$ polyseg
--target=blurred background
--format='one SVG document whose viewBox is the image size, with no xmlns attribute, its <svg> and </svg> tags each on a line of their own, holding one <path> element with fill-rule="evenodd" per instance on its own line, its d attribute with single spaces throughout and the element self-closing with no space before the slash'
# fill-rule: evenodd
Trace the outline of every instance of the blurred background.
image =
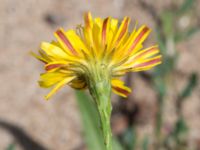
<svg viewBox="0 0 200 150">
<path fill-rule="evenodd" d="M 29 51 L 37 52 L 41 41 L 50 41 L 54 38 L 53 33 L 57 28 L 62 27 L 65 29 L 75 28 L 77 24 L 83 23 L 83 12 L 90 10 L 95 17 L 99 16 L 104 17 L 111 16 L 121 19 L 125 16 L 129 16 L 132 19 L 131 28 L 137 19 L 138 25 L 145 24 L 152 29 L 152 33 L 145 44 L 146 46 L 158 43 L 163 55 L 163 64 L 148 72 L 128 74 L 126 78 L 124 79 L 133 90 L 132 94 L 125 100 L 113 95 L 113 106 L 112 125 L 113 133 L 122 149 L 127 150 L 200 150 L 200 86 L 198 80 L 200 73 L 200 69 L 199 65 L 200 61 L 200 0 L 116 0 L 24 0 L 0 0 L 0 113 L 0 150 L 78 150 L 91 149 L 91 141 L 86 138 L 87 130 L 84 126 L 86 120 L 81 115 L 79 107 L 83 104 L 76 100 L 74 90 L 69 87 L 65 87 L 59 92 L 49 101 L 45 101 L 43 96 L 49 91 L 38 87 L 37 82 L 39 75 L 43 70 L 41 63 L 36 60 L 29 55 Z"/>
</svg>

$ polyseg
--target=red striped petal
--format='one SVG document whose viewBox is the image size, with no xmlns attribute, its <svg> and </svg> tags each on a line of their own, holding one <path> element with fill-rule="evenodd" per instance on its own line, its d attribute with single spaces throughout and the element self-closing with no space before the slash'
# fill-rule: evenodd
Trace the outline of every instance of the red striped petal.
<svg viewBox="0 0 200 150">
<path fill-rule="evenodd" d="M 159 49 L 156 47 L 152 47 L 150 48 L 147 50 L 146 50 L 140 54 L 135 57 L 134 56 L 134 60 L 135 60 L 145 55 L 146 54 L 150 53 Z"/>
<path fill-rule="evenodd" d="M 145 67 L 155 64 L 159 62 L 161 62 L 161 58 L 157 58 L 150 60 L 146 62 L 135 65 L 134 68 L 140 68 L 138 67 L 142 68 L 140 67 Z"/>
<path fill-rule="evenodd" d="M 140 42 L 141 38 L 143 37 L 145 33 L 149 31 L 149 28 L 145 26 L 143 29 L 135 39 L 133 42 L 133 43 L 128 52 L 129 52 L 129 53 L 133 51 L 136 46 L 137 46 L 138 42 Z"/>
<path fill-rule="evenodd" d="M 86 28 L 90 28 L 91 27 L 90 22 L 92 18 L 91 17 L 90 11 L 89 13 L 88 11 L 85 15 L 84 20 L 85 18 L 85 22 Z"/>
<path fill-rule="evenodd" d="M 106 18 L 103 23 L 102 32 L 102 41 L 103 45 L 105 45 L 106 39 L 106 34 L 107 30 L 108 20 L 110 18 Z"/>
<path fill-rule="evenodd" d="M 63 32 L 64 31 L 61 31 L 60 29 L 56 31 L 56 33 L 62 41 L 67 47 L 74 55 L 77 55 L 77 53 L 68 39 Z"/>
<path fill-rule="evenodd" d="M 62 64 L 49 64 L 48 66 L 48 63 L 45 67 L 45 70 L 48 71 L 52 70 L 53 69 L 58 68 L 64 65 Z"/>
<path fill-rule="evenodd" d="M 120 41 L 126 32 L 128 28 L 129 20 L 131 20 L 127 17 L 125 21 L 124 25 L 120 33 L 116 42 L 117 43 Z"/>
<path fill-rule="evenodd" d="M 126 90 L 119 87 L 113 86 L 112 88 L 120 93 L 124 94 L 124 95 L 128 96 L 128 95 L 130 92 Z"/>
</svg>

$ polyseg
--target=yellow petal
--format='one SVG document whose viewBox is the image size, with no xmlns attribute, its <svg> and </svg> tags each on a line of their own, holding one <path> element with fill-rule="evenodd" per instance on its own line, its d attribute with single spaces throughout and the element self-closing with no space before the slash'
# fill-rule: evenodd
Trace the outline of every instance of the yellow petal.
<svg viewBox="0 0 200 150">
<path fill-rule="evenodd" d="M 85 26 L 87 28 L 92 28 L 93 26 L 92 17 L 91 12 L 86 12 L 84 16 Z"/>
<path fill-rule="evenodd" d="M 94 47 L 96 51 L 95 53 L 96 55 L 98 50 L 102 48 L 102 42 L 101 38 L 102 26 L 103 22 L 101 18 L 95 18 L 94 21 L 93 29 L 92 30 L 92 34 L 94 43 Z"/>
<path fill-rule="evenodd" d="M 63 80 L 56 84 L 56 86 L 51 90 L 49 94 L 45 96 L 45 99 L 48 100 L 51 96 L 52 98 L 52 95 L 56 93 L 60 88 L 74 79 L 76 77 L 70 77 L 63 79 Z"/>
<path fill-rule="evenodd" d="M 32 52 L 30 52 L 31 55 L 41 61 L 45 63 L 49 62 L 49 59 L 47 59 Z"/>
<path fill-rule="evenodd" d="M 131 89 L 129 87 L 125 86 L 123 81 L 116 79 L 112 79 L 112 88 L 113 92 L 123 97 L 127 97 L 128 95 L 131 91 Z"/>
<path fill-rule="evenodd" d="M 161 57 L 163 56 L 159 55 L 157 56 L 152 58 L 141 60 L 143 61 L 139 61 L 133 65 L 132 70 L 133 71 L 143 71 L 148 70 L 153 67 L 159 64 L 161 64 Z"/>
<path fill-rule="evenodd" d="M 135 35 L 130 43 L 130 46 L 128 50 L 128 54 L 134 54 L 141 48 L 141 44 L 142 44 L 149 34 L 151 30 L 146 26 L 144 24 L 143 26 L 139 28 L 137 32 L 136 31 Z"/>
<path fill-rule="evenodd" d="M 67 53 L 72 55 L 77 56 L 78 54 L 76 50 L 73 46 L 69 40 L 69 39 L 66 34 L 65 31 L 61 28 L 57 30 L 54 35 L 55 35 L 55 36 L 62 47 Z"/>
<path fill-rule="evenodd" d="M 154 56 L 159 53 L 159 50 L 157 45 L 155 46 L 153 46 L 145 49 L 138 52 L 134 55 L 130 57 L 129 58 L 126 63 L 122 65 L 122 67 L 129 68 L 133 66 L 138 62 L 141 62 L 148 58 L 152 57 L 153 56 Z"/>
<path fill-rule="evenodd" d="M 58 82 L 64 79 L 67 75 L 66 73 L 56 72 L 46 72 L 48 73 L 44 73 L 40 75 L 39 85 L 44 88 L 47 88 L 52 86 Z"/>
<path fill-rule="evenodd" d="M 54 71 L 54 70 L 59 68 L 62 67 L 66 66 L 69 62 L 65 61 L 53 61 L 55 62 L 51 62 L 45 65 L 45 70 L 48 71 Z"/>
<path fill-rule="evenodd" d="M 83 42 L 80 38 L 75 32 L 74 30 L 67 30 L 69 31 L 65 32 L 65 34 L 72 46 L 77 52 L 79 55 L 79 56 L 83 56 L 82 51 L 82 50 L 87 54 L 89 55 L 90 54 L 89 50 L 88 50 Z"/>
<path fill-rule="evenodd" d="M 66 59 L 69 57 L 66 52 L 62 51 L 64 50 L 62 49 L 57 46 L 56 46 L 53 44 L 46 42 L 42 42 L 40 47 L 41 47 L 42 50 L 45 51 L 46 54 L 58 60 L 61 59 L 59 60 Z"/>
<path fill-rule="evenodd" d="M 83 32 L 84 32 L 85 41 L 88 47 L 91 48 L 89 47 L 94 47 L 93 35 L 92 37 L 93 33 L 92 32 L 93 25 L 93 22 L 92 17 L 90 12 L 87 12 L 84 17 L 85 23 L 85 27 Z"/>
<path fill-rule="evenodd" d="M 112 42 L 114 39 L 117 33 L 118 25 L 118 20 L 116 19 L 110 19 L 110 25 L 108 33 L 107 41 L 108 53 L 110 48 L 111 50 L 111 46 Z"/>
<path fill-rule="evenodd" d="M 115 36 L 115 37 L 112 42 L 110 49 L 113 49 L 114 47 L 118 47 L 123 40 L 125 36 L 126 38 L 126 35 L 128 31 L 128 27 L 130 22 L 130 18 L 126 17 L 125 17 L 122 22 Z"/>
</svg>

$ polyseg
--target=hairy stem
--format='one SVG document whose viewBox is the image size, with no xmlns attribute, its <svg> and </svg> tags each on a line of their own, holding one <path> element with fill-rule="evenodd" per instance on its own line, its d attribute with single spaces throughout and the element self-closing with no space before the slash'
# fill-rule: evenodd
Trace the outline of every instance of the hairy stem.
<svg viewBox="0 0 200 150">
<path fill-rule="evenodd" d="M 111 99 L 111 79 L 108 72 L 104 69 L 100 68 L 95 68 L 88 78 L 88 82 L 89 90 L 96 104 L 99 114 L 101 123 L 101 127 L 104 140 L 104 143 L 106 147 L 106 150 L 112 150 L 112 134 L 110 125 L 110 121 L 112 108 L 110 97 Z"/>
</svg>

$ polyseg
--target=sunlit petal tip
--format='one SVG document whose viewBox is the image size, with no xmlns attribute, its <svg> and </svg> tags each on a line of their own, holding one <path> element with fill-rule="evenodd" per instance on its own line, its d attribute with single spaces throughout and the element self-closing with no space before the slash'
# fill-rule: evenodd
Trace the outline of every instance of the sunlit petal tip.
<svg viewBox="0 0 200 150">
<path fill-rule="evenodd" d="M 91 12 L 90 13 L 89 11 L 85 13 L 84 17 L 86 28 L 91 28 L 92 17 Z"/>
<path fill-rule="evenodd" d="M 66 78 L 56 84 L 54 88 L 45 96 L 46 101 L 47 100 L 51 97 L 62 87 L 74 79 L 76 77 L 69 77 L 67 78 Z"/>
<path fill-rule="evenodd" d="M 122 39 L 122 36 L 123 38 L 125 34 L 128 30 L 128 27 L 130 22 L 130 18 L 129 17 L 125 17 L 123 21 L 122 22 L 121 27 L 121 31 L 119 30 L 120 31 L 119 34 L 116 44 L 117 43 Z"/>
<path fill-rule="evenodd" d="M 158 45 L 155 45 L 153 46 L 140 51 L 135 54 L 134 59 L 136 61 L 143 58 L 149 58 L 159 53 L 159 50 Z"/>
<path fill-rule="evenodd" d="M 108 23 L 110 18 L 108 16 L 105 20 L 104 18 L 102 30 L 102 44 L 105 45 L 106 43 L 106 36 L 108 28 Z"/>
<path fill-rule="evenodd" d="M 30 52 L 30 56 L 31 55 L 42 62 L 46 64 L 48 61 L 44 58 L 43 57 L 38 55 L 33 52 Z"/>
<path fill-rule="evenodd" d="M 147 68 L 151 68 L 161 63 L 163 61 L 161 60 L 162 56 L 160 55 L 157 56 L 153 58 L 149 59 L 148 59 L 145 61 L 141 63 L 136 64 L 133 68 L 137 70 L 138 69 L 140 69 L 145 68 L 143 69 Z"/>
</svg>

